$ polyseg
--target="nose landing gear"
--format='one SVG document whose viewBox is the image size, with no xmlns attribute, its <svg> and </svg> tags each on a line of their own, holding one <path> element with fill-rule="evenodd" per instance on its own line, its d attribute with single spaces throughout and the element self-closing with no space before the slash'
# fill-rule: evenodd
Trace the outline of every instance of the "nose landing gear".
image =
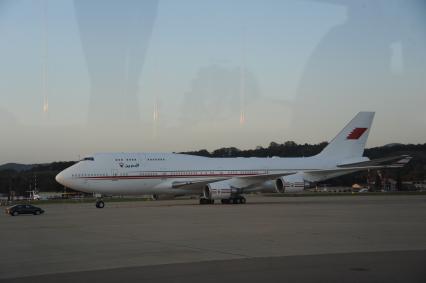
<svg viewBox="0 0 426 283">
<path fill-rule="evenodd" d="M 104 208 L 105 205 L 102 199 L 98 199 L 96 202 L 96 208 Z"/>
</svg>

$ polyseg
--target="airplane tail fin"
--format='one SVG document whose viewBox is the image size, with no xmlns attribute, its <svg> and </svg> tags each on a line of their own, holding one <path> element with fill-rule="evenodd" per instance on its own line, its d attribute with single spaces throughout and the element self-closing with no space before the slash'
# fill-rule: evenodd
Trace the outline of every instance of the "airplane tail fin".
<svg viewBox="0 0 426 283">
<path fill-rule="evenodd" d="M 317 156 L 321 158 L 325 158 L 335 160 L 349 160 L 349 159 L 362 157 L 364 150 L 365 145 L 367 140 L 374 116 L 375 112 L 359 112 L 338 134 Z"/>
</svg>

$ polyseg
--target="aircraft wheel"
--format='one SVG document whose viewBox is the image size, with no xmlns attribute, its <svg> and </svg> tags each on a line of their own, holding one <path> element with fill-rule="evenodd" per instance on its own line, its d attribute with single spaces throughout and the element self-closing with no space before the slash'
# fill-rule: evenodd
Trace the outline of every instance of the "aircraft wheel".
<svg viewBox="0 0 426 283">
<path fill-rule="evenodd" d="M 200 198 L 200 204 L 214 204 L 214 199 L 212 199 Z"/>
<path fill-rule="evenodd" d="M 99 208 L 104 208 L 105 205 L 103 201 L 99 200 L 101 201 L 97 201 L 96 203 L 96 207 Z"/>
<path fill-rule="evenodd" d="M 246 200 L 243 196 L 240 200 L 241 205 L 242 204 L 245 204 L 246 202 Z"/>
</svg>

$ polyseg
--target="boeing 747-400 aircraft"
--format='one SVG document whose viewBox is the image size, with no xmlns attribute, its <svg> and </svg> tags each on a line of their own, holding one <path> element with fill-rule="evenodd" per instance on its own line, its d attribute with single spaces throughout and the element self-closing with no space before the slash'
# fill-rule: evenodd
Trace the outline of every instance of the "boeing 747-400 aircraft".
<svg viewBox="0 0 426 283">
<path fill-rule="evenodd" d="M 170 153 L 100 153 L 84 158 L 74 165 L 59 173 L 55 178 L 59 183 L 74 190 L 101 195 L 143 195 L 147 194 L 158 195 L 166 194 L 171 195 L 200 195 L 200 204 L 211 204 L 220 199 L 222 203 L 246 203 L 243 194 L 256 191 L 290 193 L 303 191 L 306 182 L 317 182 L 362 170 L 382 168 L 394 168 L 401 167 L 410 160 L 410 156 L 401 156 L 384 158 L 372 160 L 362 156 L 374 116 L 374 112 L 359 112 L 320 153 L 312 157 L 290 158 L 273 157 L 269 158 L 212 158 Z M 103 208 L 104 203 L 100 197 L 96 203 L 96 207 Z"/>
</svg>

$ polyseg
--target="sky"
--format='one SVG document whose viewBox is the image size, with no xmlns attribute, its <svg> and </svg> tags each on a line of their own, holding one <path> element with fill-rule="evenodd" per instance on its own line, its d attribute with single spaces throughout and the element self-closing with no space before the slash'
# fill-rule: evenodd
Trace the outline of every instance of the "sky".
<svg viewBox="0 0 426 283">
<path fill-rule="evenodd" d="M 426 3 L 422 0 L 267 0 L 214 0 L 144 0 L 0 0 L 0 164 L 8 162 L 35 163 L 77 159 L 93 152 L 133 152 L 156 151 L 174 152 L 234 146 L 243 149 L 291 140 L 301 143 L 317 143 L 331 140 L 358 111 L 376 111 L 376 116 L 367 146 L 372 147 L 394 142 L 407 143 L 426 143 Z"/>
</svg>

